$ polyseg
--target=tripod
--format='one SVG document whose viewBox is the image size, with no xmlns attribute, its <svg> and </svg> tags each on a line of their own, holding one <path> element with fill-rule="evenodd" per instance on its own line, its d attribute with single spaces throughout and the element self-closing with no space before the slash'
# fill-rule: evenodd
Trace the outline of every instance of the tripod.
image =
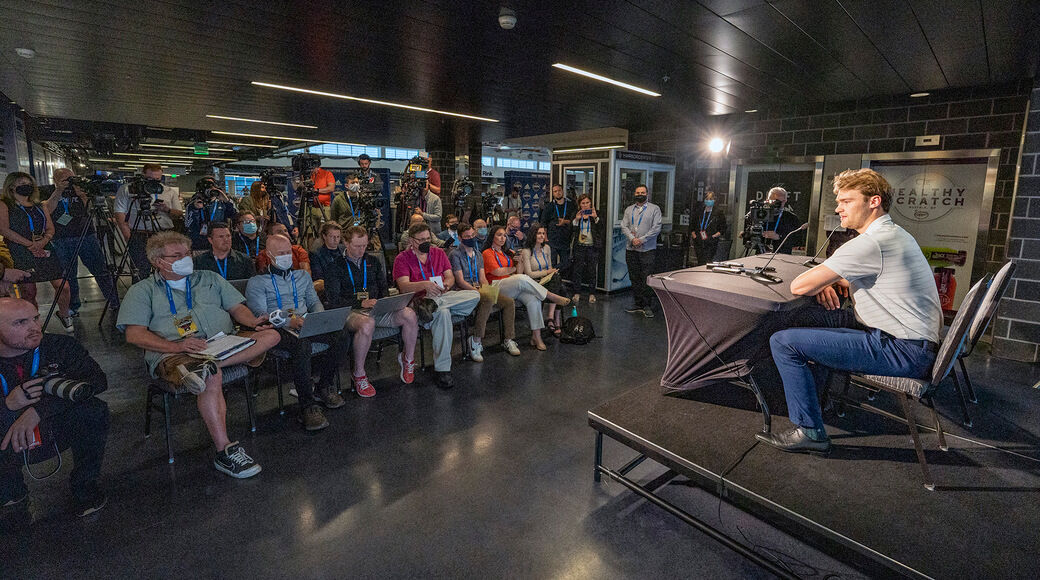
<svg viewBox="0 0 1040 580">
<path fill-rule="evenodd" d="M 143 279 L 134 262 L 131 258 L 130 243 L 134 236 L 146 235 L 138 229 L 142 221 L 145 220 L 152 233 L 162 231 L 151 208 L 143 210 L 139 206 L 131 231 L 130 238 L 126 239 L 123 245 L 123 252 L 121 260 L 113 273 L 113 282 L 118 292 L 118 282 L 124 275 L 130 275 L 132 280 L 139 280 Z M 97 325 L 100 327 L 111 306 L 111 298 L 108 298 Z M 124 273 L 124 269 L 129 265 L 129 270 Z M 112 239 L 116 239 L 114 233 Z"/>
<path fill-rule="evenodd" d="M 761 232 L 754 232 L 752 228 L 744 238 L 744 250 L 743 257 L 747 257 L 754 254 L 758 254 L 769 253 L 771 250 L 765 245 Z"/>
<path fill-rule="evenodd" d="M 301 246 L 309 249 L 313 241 L 319 237 L 319 233 L 320 225 L 315 225 L 311 219 L 312 210 L 315 206 L 319 210 L 321 224 L 329 220 L 324 207 L 320 202 L 316 202 L 317 196 L 317 191 L 310 187 L 305 187 L 300 198 L 300 206 L 297 219 L 297 226 L 299 229 L 298 239 Z"/>
</svg>

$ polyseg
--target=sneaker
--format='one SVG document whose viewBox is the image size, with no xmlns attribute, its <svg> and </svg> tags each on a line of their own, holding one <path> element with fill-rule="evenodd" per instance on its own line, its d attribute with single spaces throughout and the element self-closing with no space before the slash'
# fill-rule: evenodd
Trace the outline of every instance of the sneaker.
<svg viewBox="0 0 1040 580">
<path fill-rule="evenodd" d="M 642 312 L 645 318 L 654 318 L 655 314 L 651 308 L 644 308 Z"/>
<path fill-rule="evenodd" d="M 572 298 L 572 302 L 576 304 L 579 303 L 580 299 L 580 294 L 576 293 L 577 294 L 574 294 Z"/>
<path fill-rule="evenodd" d="M 72 322 L 71 317 L 64 317 L 60 315 L 55 315 L 59 320 L 64 328 L 66 333 L 73 333 L 75 329 Z"/>
<path fill-rule="evenodd" d="M 305 430 L 310 431 L 315 431 L 323 429 L 329 426 L 328 421 L 318 405 L 314 404 L 308 406 L 302 410 L 300 419 Z"/>
<path fill-rule="evenodd" d="M 635 305 L 633 305 L 625 309 L 626 312 L 631 313 L 643 313 L 644 309 L 643 307 Z"/>
<path fill-rule="evenodd" d="M 521 354 L 517 344 L 513 339 L 509 339 L 503 342 L 503 346 L 508 353 L 513 356 L 518 356 Z"/>
<path fill-rule="evenodd" d="M 589 303 L 596 303 L 596 297 L 594 294 L 590 294 L 588 300 Z"/>
<path fill-rule="evenodd" d="M 401 372 L 400 376 L 401 380 L 404 384 L 412 384 L 414 380 L 415 374 L 416 364 L 414 360 L 406 361 L 405 362 L 403 353 L 399 353 L 398 360 L 401 368 Z"/>
<path fill-rule="evenodd" d="M 247 454 L 242 446 L 237 442 L 233 442 L 228 444 L 223 451 L 218 452 L 214 460 L 214 465 L 216 469 L 232 477 L 242 479 L 251 477 L 259 473 L 262 469 L 260 465 Z"/>
<path fill-rule="evenodd" d="M 367 378 L 367 376 L 352 376 L 352 381 L 355 392 L 361 397 L 368 398 L 375 396 L 376 391 Z"/>
<path fill-rule="evenodd" d="M 315 389 L 314 394 L 314 398 L 328 409 L 334 409 L 342 407 L 345 405 L 345 400 L 335 389 L 330 387 L 331 388 L 323 388 Z"/>
<path fill-rule="evenodd" d="M 70 307 L 69 312 L 69 317 L 72 318 L 78 318 L 79 316 L 78 307 Z"/>
<path fill-rule="evenodd" d="M 469 355 L 472 361 L 480 363 L 483 362 L 482 351 L 482 343 L 474 338 L 470 338 L 470 344 Z"/>
<path fill-rule="evenodd" d="M 100 492 L 96 492 L 90 499 L 76 502 L 76 512 L 79 517 L 86 517 L 99 511 L 105 507 L 108 499 L 106 495 Z"/>
<path fill-rule="evenodd" d="M 455 382 L 452 375 L 450 371 L 437 371 L 437 386 L 442 389 L 450 389 L 455 386 Z"/>
<path fill-rule="evenodd" d="M 210 376 L 216 374 L 218 370 L 216 363 L 208 359 L 194 359 L 193 361 L 185 364 L 178 365 L 177 370 L 181 373 L 180 386 L 195 395 L 199 395 L 206 390 L 206 379 Z"/>
</svg>

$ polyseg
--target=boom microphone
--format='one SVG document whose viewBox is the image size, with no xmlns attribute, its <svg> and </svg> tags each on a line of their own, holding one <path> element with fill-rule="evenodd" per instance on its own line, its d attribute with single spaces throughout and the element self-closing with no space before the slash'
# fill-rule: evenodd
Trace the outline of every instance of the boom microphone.
<svg viewBox="0 0 1040 580">
<path fill-rule="evenodd" d="M 839 227 L 832 231 L 832 232 L 825 242 L 812 258 L 802 263 L 803 266 L 810 267 L 821 264 L 815 260 L 817 259 L 824 250 L 828 247 L 832 237 L 839 231 L 839 229 L 847 231 L 847 229 Z"/>
<path fill-rule="evenodd" d="M 786 241 L 794 234 L 807 229 L 809 224 L 807 222 L 802 224 L 799 228 L 788 233 L 774 251 L 772 255 L 763 266 L 755 268 L 755 274 L 762 274 L 766 272 L 769 264 L 775 257 Z"/>
</svg>

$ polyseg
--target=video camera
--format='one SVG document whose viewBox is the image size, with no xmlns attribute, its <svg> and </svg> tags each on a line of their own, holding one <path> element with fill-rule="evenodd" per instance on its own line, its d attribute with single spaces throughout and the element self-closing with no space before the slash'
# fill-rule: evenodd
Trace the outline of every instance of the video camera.
<svg viewBox="0 0 1040 580">
<path fill-rule="evenodd" d="M 305 174 L 312 172 L 319 167 L 321 163 L 319 155 L 308 153 L 301 153 L 296 155 L 292 159 L 292 168 L 294 172 Z"/>
<path fill-rule="evenodd" d="M 146 216 L 152 214 L 152 206 L 155 202 L 157 196 L 163 193 L 164 189 L 163 183 L 158 179 L 147 178 L 142 175 L 135 175 L 128 183 L 128 191 L 133 200 L 137 202 L 139 213 Z"/>
<path fill-rule="evenodd" d="M 87 196 L 92 197 L 100 194 L 102 179 L 99 177 L 88 178 L 74 175 L 68 178 L 68 184 L 62 192 L 62 196 L 69 199 L 75 195 L 75 188 L 82 189 Z"/>
<path fill-rule="evenodd" d="M 205 177 L 196 182 L 196 187 L 195 200 L 208 204 L 214 201 L 221 196 L 226 194 L 215 179 L 211 177 Z"/>
<path fill-rule="evenodd" d="M 314 202 L 318 193 L 314 187 L 314 183 L 312 177 L 313 171 L 320 167 L 321 161 L 318 155 L 307 153 L 302 153 L 292 157 L 292 170 L 298 174 L 293 183 L 295 191 L 299 199 Z"/>
<path fill-rule="evenodd" d="M 404 208 L 404 216 L 409 215 L 419 203 L 427 188 L 429 165 L 429 159 L 421 156 L 416 156 L 409 160 L 401 179 L 401 194 L 399 202 L 399 208 Z"/>
</svg>

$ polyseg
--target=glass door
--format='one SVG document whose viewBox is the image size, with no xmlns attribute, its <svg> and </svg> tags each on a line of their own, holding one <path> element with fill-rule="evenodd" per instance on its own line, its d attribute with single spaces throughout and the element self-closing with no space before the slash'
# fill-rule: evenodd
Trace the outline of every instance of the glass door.
<svg viewBox="0 0 1040 580">
<path fill-rule="evenodd" d="M 588 195 L 593 198 L 594 206 L 596 202 L 595 189 L 596 172 L 595 167 L 590 166 L 588 167 L 566 167 L 564 170 L 564 183 L 565 195 L 575 200 L 582 195 Z"/>
</svg>

